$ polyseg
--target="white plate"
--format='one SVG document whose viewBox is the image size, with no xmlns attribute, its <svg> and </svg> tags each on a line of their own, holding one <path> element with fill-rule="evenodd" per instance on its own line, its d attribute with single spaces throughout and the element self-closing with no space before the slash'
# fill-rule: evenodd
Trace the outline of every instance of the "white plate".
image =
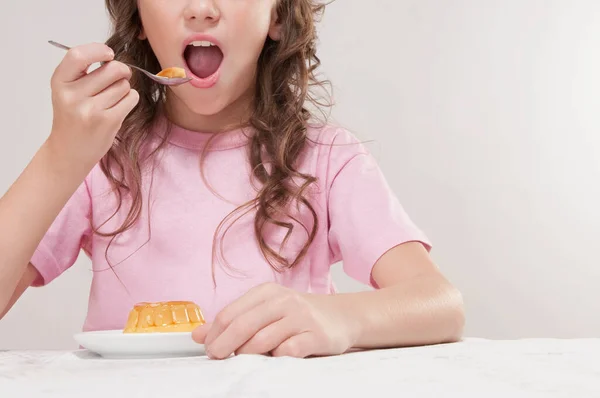
<svg viewBox="0 0 600 398">
<path fill-rule="evenodd" d="M 105 331 L 85 332 L 74 335 L 75 340 L 83 347 L 106 358 L 117 359 L 163 358 L 205 355 L 204 345 L 194 342 L 190 332 L 124 334 L 122 330 L 114 330 L 112 331 Z"/>
</svg>

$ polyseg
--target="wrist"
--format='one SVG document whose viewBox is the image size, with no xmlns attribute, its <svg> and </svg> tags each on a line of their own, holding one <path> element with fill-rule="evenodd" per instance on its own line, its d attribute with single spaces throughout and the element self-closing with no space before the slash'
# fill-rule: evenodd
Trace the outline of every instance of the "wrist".
<svg viewBox="0 0 600 398">
<path fill-rule="evenodd" d="M 347 343 L 349 349 L 354 349 L 358 344 L 369 326 L 365 322 L 365 314 L 361 313 L 361 306 L 356 303 L 361 298 L 356 296 L 361 293 L 344 293 L 346 294 L 316 295 L 311 295 L 317 306 L 326 312 L 333 324 L 337 325 Z"/>
<path fill-rule="evenodd" d="M 49 171 L 58 176 L 67 180 L 71 180 L 81 182 L 94 166 L 95 162 L 85 160 L 61 142 L 54 139 L 52 134 L 44 143 L 37 154 L 43 159 Z"/>
</svg>

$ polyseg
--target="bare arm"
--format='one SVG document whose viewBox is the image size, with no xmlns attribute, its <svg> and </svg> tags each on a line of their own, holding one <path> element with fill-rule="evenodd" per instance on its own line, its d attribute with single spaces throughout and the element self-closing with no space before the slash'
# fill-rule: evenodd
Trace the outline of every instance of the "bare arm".
<svg viewBox="0 0 600 398">
<path fill-rule="evenodd" d="M 26 272 L 29 263 L 38 245 L 60 212 L 94 166 L 110 149 L 124 119 L 138 102 L 139 96 L 129 85 L 131 70 L 123 64 L 113 60 L 115 54 L 105 44 L 93 43 L 69 50 L 61 63 L 56 69 L 52 79 L 53 124 L 50 136 L 21 175 L 0 200 L 0 314 L 5 314 L 8 309 L 32 281 L 32 267 Z M 106 62 L 103 66 L 87 74 L 89 66 L 98 62 Z"/>
<path fill-rule="evenodd" d="M 29 264 L 26 268 L 25 272 L 21 278 L 13 294 L 6 307 L 3 311 L 0 311 L 0 320 L 9 312 L 12 307 L 27 289 L 34 281 L 39 275 L 38 271 L 34 268 L 32 264 Z"/>
<path fill-rule="evenodd" d="M 0 200 L 0 313 L 4 312 L 25 272 L 31 258 L 40 241 L 60 211 L 85 177 L 86 171 L 81 167 L 75 168 L 69 163 L 57 156 L 58 151 L 53 150 L 51 142 L 47 142 L 39 150 L 23 173 Z"/>
<path fill-rule="evenodd" d="M 385 253 L 373 268 L 372 277 L 381 289 L 375 291 L 334 295 L 320 298 L 325 306 L 332 306 L 339 311 L 351 314 L 356 322 L 357 335 L 354 348 L 370 348 L 412 346 L 454 342 L 461 340 L 465 319 L 462 297 L 459 291 L 446 280 L 421 244 L 415 242 L 401 245 Z"/>
<path fill-rule="evenodd" d="M 216 317 L 213 323 L 201 326 L 192 333 L 195 341 L 204 344 L 209 357 L 220 359 L 226 358 L 233 353 L 242 354 L 270 353 L 275 356 L 304 357 L 314 355 L 327 355 L 343 353 L 352 348 L 362 349 L 413 346 L 455 342 L 462 338 L 464 320 L 463 305 L 460 293 L 441 274 L 421 244 L 412 242 L 397 246 L 383 255 L 374 267 L 372 273 L 373 278 L 380 288 L 375 291 L 328 295 L 300 293 L 277 284 L 267 284 L 256 287 L 223 309 Z"/>
<path fill-rule="evenodd" d="M 81 167 L 75 168 L 68 162 L 57 156 L 58 151 L 53 150 L 51 143 L 47 142 L 41 148 L 21 175 L 0 200 L 0 313 L 5 312 L 18 284 L 21 280 L 32 256 L 42 238 L 60 211 L 85 177 L 86 170 Z"/>
</svg>

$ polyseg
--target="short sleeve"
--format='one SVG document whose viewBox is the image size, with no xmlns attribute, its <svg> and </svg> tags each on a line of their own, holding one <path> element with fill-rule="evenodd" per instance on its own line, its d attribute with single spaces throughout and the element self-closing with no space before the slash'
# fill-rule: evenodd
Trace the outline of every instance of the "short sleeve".
<svg viewBox="0 0 600 398">
<path fill-rule="evenodd" d="M 373 286 L 371 275 L 372 269 L 381 256 L 391 249 L 401 244 L 412 241 L 421 242 L 429 252 L 431 245 L 429 240 L 410 218 L 389 185 L 375 159 L 354 137 L 335 140 L 342 144 L 332 146 L 330 158 L 328 197 L 329 232 L 329 243 L 334 262 L 342 261 L 345 273 L 357 281 Z"/>
<path fill-rule="evenodd" d="M 48 284 L 72 266 L 77 259 L 82 248 L 89 254 L 91 242 L 91 201 L 87 182 L 83 182 L 77 189 L 54 221 L 37 248 L 30 262 L 37 270 L 41 277 L 34 281 L 32 286 L 42 286 Z"/>
</svg>

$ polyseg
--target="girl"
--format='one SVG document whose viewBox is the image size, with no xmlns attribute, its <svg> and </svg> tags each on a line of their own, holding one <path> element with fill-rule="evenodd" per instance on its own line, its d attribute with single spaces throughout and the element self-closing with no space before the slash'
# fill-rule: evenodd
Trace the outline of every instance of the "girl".
<svg viewBox="0 0 600 398">
<path fill-rule="evenodd" d="M 122 329 L 130 309 L 138 301 L 190 300 L 199 304 L 209 322 L 192 333 L 195 341 L 205 344 L 209 357 L 221 359 L 240 352 L 300 357 L 340 354 L 352 349 L 406 346 L 458 341 L 464 328 L 461 295 L 440 273 L 428 255 L 430 245 L 423 233 L 413 224 L 389 188 L 373 158 L 349 132 L 327 125 L 317 125 L 307 105 L 318 105 L 307 89 L 318 84 L 315 21 L 324 7 L 309 0 L 105 0 L 115 29 L 107 44 L 87 44 L 69 50 L 52 77 L 53 122 L 50 135 L 26 169 L 0 201 L 0 313 L 5 314 L 28 287 L 47 285 L 71 266 L 82 249 L 91 257 L 94 272 L 84 330 Z M 126 68 L 124 61 L 155 72 L 173 66 L 185 68 L 192 82 L 167 89 Z M 330 279 L 330 265 L 340 260 L 349 276 L 375 287 L 373 291 L 336 295 Z M 100 62 L 104 65 L 88 73 L 90 65 Z"/>
</svg>

